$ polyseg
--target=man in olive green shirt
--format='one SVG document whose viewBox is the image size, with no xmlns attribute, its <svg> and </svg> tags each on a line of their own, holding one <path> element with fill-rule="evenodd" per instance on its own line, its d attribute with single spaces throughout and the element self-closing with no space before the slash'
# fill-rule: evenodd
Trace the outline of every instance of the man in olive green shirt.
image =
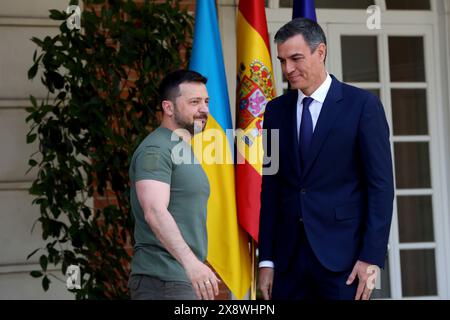
<svg viewBox="0 0 450 320">
<path fill-rule="evenodd" d="M 132 158 L 129 171 L 131 183 L 130 201 L 135 221 L 135 242 L 129 286 L 132 299 L 213 299 L 218 293 L 218 279 L 210 268 L 204 263 L 207 251 L 206 211 L 209 194 L 209 182 L 200 164 L 196 161 L 189 143 L 193 135 L 205 128 L 209 110 L 208 105 L 209 99 L 206 88 L 206 78 L 194 71 L 179 70 L 167 75 L 161 83 L 159 92 L 162 100 L 163 119 L 160 127 L 146 137 L 136 150 Z M 180 150 L 185 153 L 180 159 Z"/>
</svg>

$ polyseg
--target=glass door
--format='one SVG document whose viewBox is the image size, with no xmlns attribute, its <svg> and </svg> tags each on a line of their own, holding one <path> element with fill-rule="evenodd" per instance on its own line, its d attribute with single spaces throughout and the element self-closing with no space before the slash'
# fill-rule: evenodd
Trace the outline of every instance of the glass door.
<svg viewBox="0 0 450 320">
<path fill-rule="evenodd" d="M 449 298 L 449 280 L 447 275 L 450 263 L 445 233 L 448 221 L 445 162 L 445 142 L 447 138 L 442 133 L 442 127 L 447 122 L 442 119 L 442 102 L 439 82 L 439 55 L 435 53 L 440 47 L 435 33 L 439 30 L 436 20 L 437 12 L 442 9 L 440 3 L 433 0 L 371 0 L 345 1 L 329 0 L 315 0 L 319 22 L 327 35 L 328 43 L 327 69 L 340 80 L 368 90 L 379 96 L 384 105 L 391 132 L 391 137 L 396 194 L 386 267 L 381 273 L 381 290 L 374 290 L 374 297 L 384 299 L 418 299 Z M 292 0 L 267 0 L 266 8 L 277 93 L 281 94 L 287 90 L 287 83 L 281 72 L 273 39 L 275 32 L 290 19 L 292 12 Z M 367 17 L 366 8 L 370 5 L 376 5 L 381 8 L 382 29 L 369 30 L 366 26 Z"/>
<path fill-rule="evenodd" d="M 373 31 L 352 25 L 334 24 L 328 25 L 329 43 L 330 71 L 345 82 L 369 90 L 380 97 L 384 105 L 391 131 L 392 151 L 394 162 L 396 196 L 394 206 L 394 213 L 386 268 L 381 273 L 381 290 L 375 290 L 374 298 L 437 298 L 442 295 L 439 277 L 445 273 L 443 254 L 442 213 L 440 207 L 440 190 L 436 186 L 441 178 L 438 171 L 438 164 L 439 143 L 436 130 L 436 90 L 434 84 L 434 68 L 432 56 L 433 40 L 431 27 L 425 26 L 389 26 L 382 29 Z"/>
</svg>

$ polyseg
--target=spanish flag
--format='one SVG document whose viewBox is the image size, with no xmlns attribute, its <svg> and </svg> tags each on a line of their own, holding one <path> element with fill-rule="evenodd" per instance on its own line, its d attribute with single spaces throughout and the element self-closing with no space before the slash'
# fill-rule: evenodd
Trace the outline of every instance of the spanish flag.
<svg viewBox="0 0 450 320">
<path fill-rule="evenodd" d="M 239 227 L 236 209 L 235 186 L 235 179 L 234 175 L 232 125 L 221 43 L 214 0 L 197 0 L 196 5 L 194 40 L 190 65 L 190 69 L 200 73 L 208 78 L 207 88 L 210 99 L 209 107 L 210 115 L 204 132 L 195 136 L 192 142 L 194 151 L 208 177 L 211 191 L 207 209 L 208 252 L 207 260 L 232 292 L 238 299 L 242 299 L 250 288 L 251 274 L 250 256 L 247 235 Z"/>
<path fill-rule="evenodd" d="M 237 77 L 238 81 L 236 99 L 236 114 L 237 118 L 236 127 L 240 129 L 237 133 L 236 143 L 237 147 L 236 185 L 238 214 L 240 224 L 257 243 L 258 239 L 261 183 L 262 179 L 262 163 L 263 159 L 262 136 L 262 128 L 263 116 L 267 102 L 275 97 L 275 93 L 269 42 L 265 12 L 264 0 L 246 0 L 239 2 L 239 7 L 237 15 Z"/>
</svg>

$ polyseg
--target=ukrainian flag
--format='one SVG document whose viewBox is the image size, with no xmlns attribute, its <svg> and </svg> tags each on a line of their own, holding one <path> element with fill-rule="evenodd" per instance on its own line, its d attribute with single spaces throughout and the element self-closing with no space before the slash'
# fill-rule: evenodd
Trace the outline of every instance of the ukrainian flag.
<svg viewBox="0 0 450 320">
<path fill-rule="evenodd" d="M 234 166 L 233 161 L 233 139 L 232 135 L 227 136 L 226 130 L 233 129 L 232 125 L 221 43 L 214 0 L 197 0 L 196 8 L 194 40 L 190 65 L 190 69 L 198 72 L 208 78 L 207 88 L 210 99 L 209 109 L 210 115 L 204 133 L 196 135 L 192 142 L 194 151 L 208 177 L 211 190 L 207 211 L 208 251 L 207 260 L 232 292 L 238 299 L 242 299 L 250 288 L 251 270 L 248 239 L 244 232 L 239 228 L 236 208 Z"/>
</svg>

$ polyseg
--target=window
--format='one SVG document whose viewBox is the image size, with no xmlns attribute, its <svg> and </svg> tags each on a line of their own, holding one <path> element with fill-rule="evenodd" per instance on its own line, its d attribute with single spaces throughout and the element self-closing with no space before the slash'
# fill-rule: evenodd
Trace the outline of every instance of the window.
<svg viewBox="0 0 450 320">
<path fill-rule="evenodd" d="M 430 1 L 428 0 L 385 0 L 386 4 L 386 8 L 389 10 L 431 10 Z"/>
</svg>

